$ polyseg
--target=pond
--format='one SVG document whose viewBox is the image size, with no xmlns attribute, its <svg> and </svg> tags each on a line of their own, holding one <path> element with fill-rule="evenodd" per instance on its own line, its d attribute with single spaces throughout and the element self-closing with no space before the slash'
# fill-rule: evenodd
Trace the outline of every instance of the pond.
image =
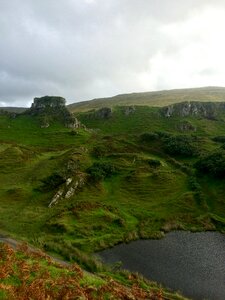
<svg viewBox="0 0 225 300">
<path fill-rule="evenodd" d="M 122 267 L 132 271 L 136 271 L 148 278 L 176 291 L 179 290 L 185 296 L 195 299 L 225 300 L 225 234 L 221 234 L 216 232 L 210 232 L 194 233 L 182 231 L 167 233 L 164 239 L 158 240 L 140 240 L 132 242 L 128 244 L 121 244 L 109 249 L 103 251 L 98 254 L 105 263 L 114 263 L 120 261 L 122 262 Z"/>
</svg>

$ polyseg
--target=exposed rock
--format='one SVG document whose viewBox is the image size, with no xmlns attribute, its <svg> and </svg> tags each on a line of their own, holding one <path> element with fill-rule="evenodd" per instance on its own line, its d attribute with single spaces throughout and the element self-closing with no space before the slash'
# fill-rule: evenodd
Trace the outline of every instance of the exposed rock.
<svg viewBox="0 0 225 300">
<path fill-rule="evenodd" d="M 186 121 L 183 122 L 178 125 L 178 129 L 183 132 L 194 131 L 196 131 L 196 127 L 193 126 L 190 122 Z"/>
<path fill-rule="evenodd" d="M 67 187 L 72 181 L 72 178 L 67 178 L 66 183 Z"/>
<path fill-rule="evenodd" d="M 112 117 L 112 109 L 107 107 L 103 107 L 105 108 L 102 108 L 98 110 L 95 112 L 95 116 L 98 118 L 104 119 L 108 119 L 108 118 Z"/>
<path fill-rule="evenodd" d="M 0 115 L 4 115 L 10 117 L 8 118 L 15 119 L 18 115 L 18 114 L 14 112 L 10 112 L 6 110 L 2 109 L 0 109 Z"/>
<path fill-rule="evenodd" d="M 65 125 L 63 126 L 74 129 L 78 128 L 83 127 L 77 119 L 73 114 L 69 112 L 65 105 L 66 101 L 64 98 L 56 96 L 45 96 L 39 98 L 35 97 L 33 102 L 31 108 L 26 111 L 25 114 L 29 114 L 33 116 L 37 116 L 39 119 L 41 128 L 45 128 L 49 127 L 51 123 L 55 120 L 59 121 Z"/>
<path fill-rule="evenodd" d="M 72 174 L 76 173 L 79 169 L 80 165 L 80 163 L 79 159 L 72 159 L 72 158 L 67 162 L 66 171 L 67 173 L 72 175 Z"/>
<path fill-rule="evenodd" d="M 55 108 L 65 107 L 66 101 L 63 97 L 55 96 L 45 96 L 43 97 L 39 97 L 41 98 L 35 97 L 33 102 L 31 108 L 35 110 L 42 110 L 48 108 L 46 107 Z"/>
<path fill-rule="evenodd" d="M 48 128 L 49 127 L 49 123 L 45 122 L 47 123 L 43 123 L 41 126 L 41 128 Z"/>
<path fill-rule="evenodd" d="M 67 118 L 65 124 L 65 126 L 69 128 L 76 129 L 81 127 L 81 125 L 77 118 L 75 118 L 71 113 L 71 117 Z"/>
<path fill-rule="evenodd" d="M 59 189 L 61 190 L 58 190 L 56 194 L 54 196 L 52 200 L 49 205 L 49 207 L 51 207 L 57 203 L 60 199 L 62 196 L 64 192 L 64 189 Z"/>
<path fill-rule="evenodd" d="M 218 103 L 208 102 L 196 102 L 192 101 L 194 102 L 185 102 L 179 103 L 162 108 L 162 112 L 164 116 L 169 118 L 170 117 L 177 116 L 181 117 L 192 116 L 198 116 L 210 119 L 216 119 L 216 118 L 218 114 L 221 110 L 225 110 L 225 103 L 223 102 Z"/>
<path fill-rule="evenodd" d="M 136 109 L 135 108 L 134 106 L 126 106 L 128 107 L 124 107 L 123 110 L 124 114 L 127 116 L 134 113 Z"/>
<path fill-rule="evenodd" d="M 76 187 L 72 187 L 74 186 L 70 187 L 70 189 L 66 192 L 65 197 L 65 199 L 67 199 L 74 195 L 74 194 Z"/>
<path fill-rule="evenodd" d="M 68 177 L 65 182 L 59 189 L 52 199 L 48 206 L 49 208 L 56 204 L 60 201 L 64 199 L 68 199 L 72 197 L 78 189 L 82 187 L 85 184 L 86 174 L 79 172 L 78 172 L 72 177 Z"/>
<path fill-rule="evenodd" d="M 85 113 L 85 117 L 87 120 L 94 119 L 108 119 L 112 117 L 113 113 L 112 109 L 108 107 L 104 107 L 102 108 L 97 110 L 93 110 L 86 114 Z"/>
</svg>

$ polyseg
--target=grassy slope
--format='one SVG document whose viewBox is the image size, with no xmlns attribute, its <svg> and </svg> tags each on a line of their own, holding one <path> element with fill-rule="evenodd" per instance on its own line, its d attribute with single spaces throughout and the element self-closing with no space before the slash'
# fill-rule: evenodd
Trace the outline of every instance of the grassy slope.
<svg viewBox="0 0 225 300">
<path fill-rule="evenodd" d="M 169 299 L 180 300 L 185 299 L 181 296 L 170 292 L 161 288 L 154 283 L 146 280 L 136 274 L 131 274 L 127 272 L 121 272 L 111 273 L 105 270 L 96 275 L 85 272 L 77 265 L 63 266 L 55 262 L 41 253 L 33 252 L 29 251 L 26 245 L 22 245 L 16 252 L 8 246 L 0 243 L 0 299 L 31 299 L 35 300 L 54 299 L 106 299 L 153 299 Z"/>
<path fill-rule="evenodd" d="M 133 105 L 140 105 L 155 106 L 160 107 L 168 105 L 185 101 L 200 101 L 213 102 L 224 101 L 225 97 L 225 87 L 205 87 L 203 88 L 181 89 L 151 92 L 135 93 L 118 95 L 113 97 L 105 98 L 94 99 L 89 101 L 85 101 L 68 105 L 68 107 L 71 111 L 76 112 L 87 111 L 93 109 L 98 109 L 102 107 L 126 106 Z"/>
<path fill-rule="evenodd" d="M 102 107 L 127 106 L 132 105 L 153 106 L 160 107 L 168 105 L 185 101 L 194 101 L 219 102 L 225 100 L 225 87 L 203 87 L 201 88 L 179 89 L 137 93 L 123 94 L 111 97 L 103 98 L 97 98 L 92 100 L 75 103 L 68 105 L 68 109 L 73 112 L 77 112 L 88 111 L 94 109 L 98 109 Z M 3 109 L 10 112 L 14 112 L 19 113 L 23 112 L 27 108 L 19 107 L 0 107 L 0 110 Z"/>
<path fill-rule="evenodd" d="M 166 154 L 160 141 L 155 141 L 148 143 L 141 142 L 139 135 L 144 132 L 165 131 L 175 134 L 181 134 L 178 128 L 182 121 L 178 118 L 165 119 L 158 113 L 156 108 L 142 107 L 137 107 L 135 112 L 128 116 L 124 116 L 122 108 L 118 107 L 114 111 L 113 118 L 104 121 L 88 117 L 84 113 L 78 116 L 88 127 L 99 130 L 90 131 L 80 130 L 77 135 L 71 134 L 71 130 L 56 124 L 47 128 L 41 128 L 36 121 L 28 116 L 20 116 L 14 120 L 4 116 L 0 116 L 0 212 L 1 216 L 0 225 L 1 231 L 31 243 L 47 251 L 56 253 L 68 259 L 72 259 L 92 270 L 98 270 L 96 262 L 87 254 L 113 245 L 123 241 L 127 241 L 141 237 L 161 237 L 164 232 L 175 229 L 200 230 L 225 229 L 224 196 L 225 189 L 223 180 L 213 180 L 207 177 L 199 178 L 198 181 L 202 188 L 202 196 L 200 200 L 191 188 L 189 182 L 190 176 L 184 164 L 191 166 L 196 159 L 189 159 L 182 157 L 171 157 Z M 70 199 L 61 201 L 49 210 L 48 205 L 58 188 L 53 189 L 41 190 L 42 180 L 56 172 L 62 172 L 71 160 L 79 162 L 79 170 L 84 172 L 96 161 L 108 162 L 116 167 L 116 173 L 112 176 L 96 183 L 88 179 L 84 187 Z M 215 121 L 198 118 L 186 118 L 197 128 L 197 132 L 185 134 L 192 134 L 201 138 L 199 146 L 204 153 L 221 147 L 210 139 L 214 136 L 221 135 L 225 132 L 224 115 L 219 121 Z M 152 168 L 148 163 L 149 159 L 159 159 L 162 165 L 158 168 Z"/>
<path fill-rule="evenodd" d="M 13 113 L 20 113 L 24 112 L 27 108 L 21 107 L 0 107 L 0 111 L 2 110 Z"/>
</svg>

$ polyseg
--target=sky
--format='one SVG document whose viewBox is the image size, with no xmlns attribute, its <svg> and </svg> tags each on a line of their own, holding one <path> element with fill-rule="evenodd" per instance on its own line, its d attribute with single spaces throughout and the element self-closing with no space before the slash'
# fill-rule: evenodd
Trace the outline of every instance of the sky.
<svg viewBox="0 0 225 300">
<path fill-rule="evenodd" d="M 0 106 L 29 106 L 33 98 L 48 95 L 57 95 L 65 97 L 68 103 L 72 103 L 102 97 L 107 97 L 124 93 L 207 86 L 225 86 L 225 0 L 219 0 L 56 0 L 0 0 Z"/>
</svg>

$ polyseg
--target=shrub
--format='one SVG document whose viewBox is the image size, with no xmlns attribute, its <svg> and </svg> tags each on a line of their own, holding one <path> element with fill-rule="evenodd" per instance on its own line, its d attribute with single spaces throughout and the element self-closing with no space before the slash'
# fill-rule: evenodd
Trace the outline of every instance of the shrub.
<svg viewBox="0 0 225 300">
<path fill-rule="evenodd" d="M 192 138 L 193 137 L 180 135 L 181 136 L 172 136 L 168 138 L 164 139 L 164 147 L 167 153 L 174 155 L 178 155 L 193 156 L 198 153 L 196 145 L 192 144 L 194 143 L 194 139 Z"/>
<path fill-rule="evenodd" d="M 58 187 L 62 184 L 65 183 L 65 178 L 59 174 L 57 173 L 53 173 L 53 174 L 49 176 L 42 180 L 41 180 L 43 184 L 41 187 L 41 190 L 52 190 Z"/>
<path fill-rule="evenodd" d="M 202 158 L 196 162 L 195 166 L 199 172 L 206 173 L 213 176 L 218 177 L 224 177 L 225 175 L 225 153 L 223 152 L 214 152 Z"/>
<path fill-rule="evenodd" d="M 200 191 L 201 189 L 201 187 L 197 181 L 196 177 L 192 176 L 190 177 L 189 178 L 188 183 L 191 190 L 194 191 Z"/>
<path fill-rule="evenodd" d="M 69 133 L 69 135 L 75 136 L 79 134 L 78 131 L 73 129 L 73 131 L 72 129 Z"/>
<path fill-rule="evenodd" d="M 147 132 L 140 135 L 140 140 L 143 142 L 149 142 L 159 139 L 159 135 L 156 133 L 151 132 L 147 133 Z"/>
<path fill-rule="evenodd" d="M 225 136 L 217 136 L 212 139 L 212 140 L 216 142 L 223 143 L 225 143 Z"/>
<path fill-rule="evenodd" d="M 149 166 L 155 168 L 157 168 L 161 166 L 161 162 L 159 160 L 155 159 L 149 159 L 148 162 Z"/>
<path fill-rule="evenodd" d="M 107 151 L 107 148 L 103 145 L 100 145 L 93 147 L 92 151 L 92 155 L 97 158 L 101 158 L 106 155 Z"/>
<path fill-rule="evenodd" d="M 111 176 L 115 173 L 115 167 L 111 164 L 107 162 L 95 162 L 91 167 L 87 169 L 87 171 L 91 177 L 94 181 L 98 181 Z"/>
<path fill-rule="evenodd" d="M 160 136 L 158 137 L 163 139 L 171 137 L 171 134 L 167 132 L 161 131 L 156 131 L 155 134 L 158 134 L 156 135 Z"/>
</svg>

